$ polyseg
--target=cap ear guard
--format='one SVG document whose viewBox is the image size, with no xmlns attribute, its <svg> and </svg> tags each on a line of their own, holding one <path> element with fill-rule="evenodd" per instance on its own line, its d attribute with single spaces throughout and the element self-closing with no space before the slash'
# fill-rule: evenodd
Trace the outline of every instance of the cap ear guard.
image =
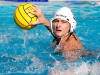
<svg viewBox="0 0 100 75">
<path fill-rule="evenodd" d="M 73 20 L 70 22 L 69 20 L 69 22 L 71 25 L 70 32 L 73 32 L 75 30 L 76 26 L 76 22 L 77 21 Z"/>
<path fill-rule="evenodd" d="M 52 17 L 50 21 L 51 31 L 54 36 L 56 36 L 54 32 L 55 29 L 52 23 L 52 22 L 54 19 Z"/>
<path fill-rule="evenodd" d="M 54 28 L 52 24 L 53 18 L 51 18 L 50 23 L 51 28 L 51 32 L 54 33 Z"/>
</svg>

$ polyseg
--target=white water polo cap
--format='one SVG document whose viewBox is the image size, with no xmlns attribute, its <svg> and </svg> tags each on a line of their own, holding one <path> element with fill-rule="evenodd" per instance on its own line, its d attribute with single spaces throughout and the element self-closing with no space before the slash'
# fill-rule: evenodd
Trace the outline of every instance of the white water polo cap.
<svg viewBox="0 0 100 75">
<path fill-rule="evenodd" d="M 71 10 L 67 7 L 62 7 L 62 8 L 57 10 L 54 16 L 55 17 L 51 19 L 51 29 L 53 34 L 54 32 L 54 26 L 52 25 L 52 21 L 55 19 L 60 18 L 69 22 L 71 26 L 70 28 L 70 32 L 73 32 L 76 27 L 76 23 L 74 15 Z"/>
</svg>

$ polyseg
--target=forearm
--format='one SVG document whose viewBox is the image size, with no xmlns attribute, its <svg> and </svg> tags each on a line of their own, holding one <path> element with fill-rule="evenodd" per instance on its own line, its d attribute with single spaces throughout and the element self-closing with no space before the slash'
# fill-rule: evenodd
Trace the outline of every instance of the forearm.
<svg viewBox="0 0 100 75">
<path fill-rule="evenodd" d="M 51 29 L 50 22 L 46 19 L 43 24 L 51 31 Z"/>
</svg>

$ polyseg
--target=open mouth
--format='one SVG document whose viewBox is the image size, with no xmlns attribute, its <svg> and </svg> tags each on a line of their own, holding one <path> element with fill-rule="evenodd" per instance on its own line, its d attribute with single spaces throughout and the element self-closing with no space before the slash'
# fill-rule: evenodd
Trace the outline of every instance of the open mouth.
<svg viewBox="0 0 100 75">
<path fill-rule="evenodd" d="M 62 30 L 57 29 L 56 32 L 61 32 Z"/>
</svg>

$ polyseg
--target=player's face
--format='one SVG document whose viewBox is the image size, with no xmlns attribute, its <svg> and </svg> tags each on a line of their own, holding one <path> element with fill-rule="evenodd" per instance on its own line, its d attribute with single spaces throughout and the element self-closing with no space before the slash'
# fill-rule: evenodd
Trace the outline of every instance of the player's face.
<svg viewBox="0 0 100 75">
<path fill-rule="evenodd" d="M 70 30 L 70 26 L 69 22 L 68 22 L 65 20 L 63 20 L 59 18 L 55 19 L 52 21 L 52 23 L 54 27 L 54 32 L 57 37 L 61 37 L 67 34 L 67 32 L 68 34 Z"/>
</svg>

